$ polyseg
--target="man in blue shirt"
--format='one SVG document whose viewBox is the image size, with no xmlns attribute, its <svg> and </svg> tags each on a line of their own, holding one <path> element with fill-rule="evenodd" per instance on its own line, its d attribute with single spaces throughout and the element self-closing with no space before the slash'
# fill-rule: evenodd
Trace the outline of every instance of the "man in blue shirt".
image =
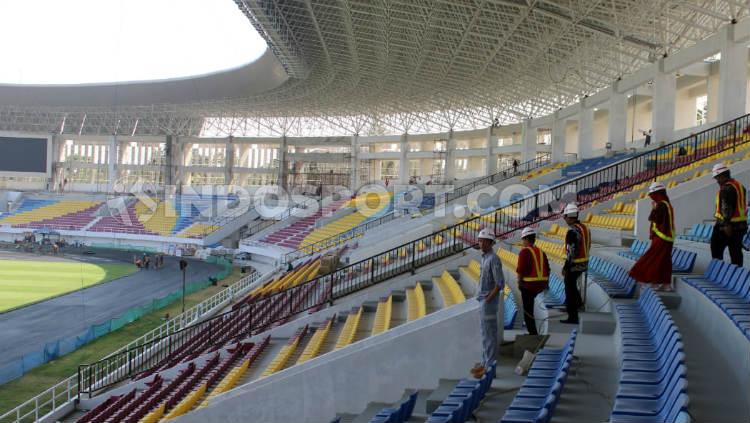
<svg viewBox="0 0 750 423">
<path fill-rule="evenodd" d="M 501 261 L 492 248 L 496 237 L 489 229 L 483 229 L 478 236 L 479 247 L 482 252 L 480 271 L 479 290 L 476 300 L 480 302 L 480 324 L 483 355 L 481 365 L 476 366 L 471 370 L 473 377 L 480 378 L 496 359 L 498 342 L 498 316 L 500 295 L 504 287 L 504 280 Z"/>
</svg>

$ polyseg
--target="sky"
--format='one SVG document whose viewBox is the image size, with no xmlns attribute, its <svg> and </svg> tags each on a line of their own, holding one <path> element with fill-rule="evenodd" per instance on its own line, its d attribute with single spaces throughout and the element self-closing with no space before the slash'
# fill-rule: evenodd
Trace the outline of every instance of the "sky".
<svg viewBox="0 0 750 423">
<path fill-rule="evenodd" d="M 267 48 L 265 41 L 259 36 L 249 21 L 232 0 L 0 0 L 0 84 L 79 84 L 163 79 L 197 75 L 236 67 L 253 61 L 262 55 Z"/>
</svg>

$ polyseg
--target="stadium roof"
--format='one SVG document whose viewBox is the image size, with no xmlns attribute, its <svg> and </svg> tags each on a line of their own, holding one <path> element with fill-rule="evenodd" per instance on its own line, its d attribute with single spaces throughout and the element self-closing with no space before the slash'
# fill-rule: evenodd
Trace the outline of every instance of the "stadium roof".
<svg viewBox="0 0 750 423">
<path fill-rule="evenodd" d="M 245 92 L 240 85 L 234 95 L 217 97 L 204 92 L 172 102 L 139 102 L 136 96 L 126 104 L 92 107 L 82 104 L 45 106 L 42 94 L 35 103 L 0 105 L 0 129 L 42 128 L 56 131 L 64 118 L 71 131 L 86 133 L 157 133 L 233 135 L 367 134 L 432 132 L 487 127 L 495 117 L 503 124 L 545 115 L 608 86 L 619 77 L 634 72 L 662 56 L 691 45 L 716 33 L 722 25 L 748 16 L 748 3 L 738 0 L 508 0 L 235 0 L 240 10 L 264 38 L 289 79 L 275 79 L 266 92 Z M 100 123 L 90 129 L 84 121 L 93 120 Z M 121 93 L 131 88 L 120 84 Z"/>
</svg>

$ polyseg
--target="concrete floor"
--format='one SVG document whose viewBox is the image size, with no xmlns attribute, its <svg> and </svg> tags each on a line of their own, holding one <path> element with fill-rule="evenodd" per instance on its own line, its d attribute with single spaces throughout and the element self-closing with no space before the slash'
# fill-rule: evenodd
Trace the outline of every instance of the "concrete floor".
<svg viewBox="0 0 750 423">
<path fill-rule="evenodd" d="M 61 296 L 6 313 L 0 314 L 0 358 L 0 367 L 17 360 L 26 354 L 43 350 L 46 343 L 79 335 L 93 324 L 99 324 L 122 314 L 128 309 L 148 303 L 154 299 L 163 297 L 181 288 L 182 284 L 181 274 L 178 267 L 178 258 L 167 257 L 163 268 L 159 270 L 140 271 L 128 276 Z M 83 251 L 70 248 L 65 250 L 65 258 L 90 262 L 94 260 L 120 261 L 132 263 L 133 253 L 110 250 L 95 250 L 95 255 L 83 255 Z M 186 281 L 188 283 L 202 281 L 222 270 L 220 266 L 190 259 Z M 34 254 L 28 254 L 32 258 L 43 258 Z"/>
<path fill-rule="evenodd" d="M 675 323 L 679 327 L 684 347 L 690 402 L 688 409 L 694 423 L 708 422 L 727 423 L 750 421 L 750 404 L 745 394 L 746 376 L 737 371 L 735 366 L 723 359 L 719 351 L 726 340 L 716 334 L 706 333 L 699 328 L 694 319 L 707 318 L 712 311 L 719 314 L 718 310 L 706 310 L 710 312 L 700 316 L 691 315 L 679 308 L 669 310 Z M 747 357 L 738 357 L 737 360 L 747 360 Z M 724 316 L 716 316 L 715 318 L 724 318 Z"/>
</svg>

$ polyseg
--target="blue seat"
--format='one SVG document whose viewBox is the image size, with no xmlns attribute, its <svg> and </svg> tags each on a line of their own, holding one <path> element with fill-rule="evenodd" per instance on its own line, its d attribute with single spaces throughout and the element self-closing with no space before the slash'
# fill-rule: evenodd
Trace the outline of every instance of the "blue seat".
<svg viewBox="0 0 750 423">
<path fill-rule="evenodd" d="M 750 270 L 717 260 L 712 260 L 702 277 L 691 276 L 679 278 L 681 281 L 693 287 L 704 295 L 720 308 L 724 313 L 746 337 L 750 340 Z"/>
<path fill-rule="evenodd" d="M 512 295 L 508 295 L 504 300 L 504 329 L 508 330 L 513 328 L 516 316 L 517 316 L 517 310 L 518 310 Z"/>
<path fill-rule="evenodd" d="M 559 349 L 544 349 L 539 352 L 530 369 L 526 379 L 506 411 L 500 422 L 504 423 L 525 422 L 548 422 L 552 415 L 565 383 L 573 356 L 577 331 L 574 330 L 564 347 Z"/>
<path fill-rule="evenodd" d="M 615 298 L 632 298 L 635 293 L 636 282 L 633 278 L 629 276 L 628 271 L 620 266 L 595 256 L 592 256 L 589 262 L 589 278 L 602 287 L 609 296 Z"/>
<path fill-rule="evenodd" d="M 370 423 L 403 423 L 407 421 L 411 418 L 416 401 L 418 392 L 410 394 L 409 398 L 405 401 L 397 408 L 384 408 L 375 416 L 370 421 Z"/>
<path fill-rule="evenodd" d="M 691 273 L 697 256 L 696 253 L 680 249 L 674 248 L 672 250 L 672 260 L 673 272 L 678 273 Z M 646 251 L 651 243 L 647 241 L 635 240 L 631 246 L 630 250 L 618 252 L 618 255 L 633 260 L 638 260 Z"/>
<path fill-rule="evenodd" d="M 622 362 L 619 386 L 610 418 L 611 422 L 673 423 L 686 413 L 689 398 L 686 393 L 687 385 L 684 349 L 679 332 L 670 315 L 659 298 L 651 289 L 644 287 L 641 296 L 636 303 L 616 305 L 622 341 Z M 719 265 L 712 263 L 705 273 L 716 275 Z"/>
<path fill-rule="evenodd" d="M 434 412 L 430 416 L 427 421 L 433 423 L 464 423 L 472 414 L 486 394 L 490 387 L 495 373 L 496 363 L 493 363 L 490 368 L 479 380 L 473 379 L 466 379 L 459 382 L 454 388 L 448 396 Z"/>
</svg>

